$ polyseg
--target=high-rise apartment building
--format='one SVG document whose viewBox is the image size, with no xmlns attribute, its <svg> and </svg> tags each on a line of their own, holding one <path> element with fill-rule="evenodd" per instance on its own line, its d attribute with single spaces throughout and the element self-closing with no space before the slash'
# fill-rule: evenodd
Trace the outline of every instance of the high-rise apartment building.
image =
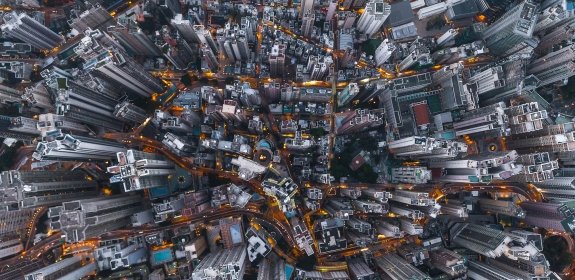
<svg viewBox="0 0 575 280">
<path fill-rule="evenodd" d="M 110 197 L 102 197 L 91 199 L 64 202 L 61 206 L 51 207 L 48 212 L 48 216 L 51 220 L 50 227 L 55 230 L 60 230 L 66 237 L 67 242 L 79 242 L 126 226 L 131 224 L 131 216 L 136 213 L 141 212 L 144 208 L 142 198 L 137 195 L 117 195 Z"/>
<path fill-rule="evenodd" d="M 25 13 L 18 14 L 15 12 L 11 12 L 3 15 L 4 24 L 0 27 L 3 33 L 4 33 L 9 37 L 15 38 L 31 45 L 39 49 L 51 49 L 62 43 L 64 41 L 63 37 L 57 34 Z"/>
<path fill-rule="evenodd" d="M 62 77 L 59 69 L 43 70 L 42 75 L 48 87 L 53 89 L 56 92 L 54 104 L 58 115 L 63 115 L 78 122 L 107 128 L 115 130 L 120 130 L 124 127 L 113 114 L 117 101 L 112 97 L 99 93 L 68 77 Z"/>
<path fill-rule="evenodd" d="M 0 238 L 4 239 L 7 238 L 11 238 L 23 235 L 28 227 L 29 223 L 32 218 L 34 214 L 34 208 L 26 208 L 12 211 L 8 211 L 4 208 L 0 210 L 0 222 L 3 226 L 0 229 Z"/>
<path fill-rule="evenodd" d="M 7 86 L 1 85 L 0 86 L 0 107 L 3 105 L 7 105 L 19 103 L 22 101 L 22 96 L 23 92 L 19 90 Z"/>
<path fill-rule="evenodd" d="M 539 202 L 523 201 L 520 205 L 527 213 L 523 220 L 527 224 L 536 227 L 551 229 L 559 231 L 572 232 L 575 230 L 575 214 L 573 211 L 569 202 L 565 203 L 553 203 Z"/>
<path fill-rule="evenodd" d="M 342 119 L 341 124 L 337 129 L 337 134 L 347 134 L 356 133 L 372 128 L 383 125 L 384 110 L 381 108 L 377 109 L 370 110 L 362 109 L 357 109 L 354 111 L 348 113 L 344 113 L 345 117 Z"/>
<path fill-rule="evenodd" d="M 535 49 L 535 52 L 540 55 L 545 55 L 555 50 L 554 47 L 560 45 L 562 42 L 567 41 L 575 34 L 575 19 L 571 18 L 559 26 L 555 27 L 548 32 L 544 35 L 541 35 L 540 43 L 538 45 Z"/>
<path fill-rule="evenodd" d="M 117 142 L 96 138 L 77 136 L 62 133 L 59 129 L 49 133 L 44 137 L 43 141 L 38 143 L 32 157 L 37 160 L 51 160 L 74 161 L 104 161 L 112 159 L 119 152 L 123 152 L 126 150 L 124 146 Z"/>
<path fill-rule="evenodd" d="M 390 141 L 388 145 L 391 153 L 397 156 L 406 157 L 433 158 L 452 158 L 457 156 L 458 154 L 467 152 L 467 146 L 465 143 L 448 140 L 437 139 L 428 137 L 417 137 L 413 136 L 393 141 Z"/>
<path fill-rule="evenodd" d="M 90 198 L 98 195 L 97 184 L 95 181 L 83 172 L 78 170 L 72 171 L 21 171 L 13 170 L 0 172 L 0 193 L 4 199 L 0 203 L 0 207 L 6 211 L 13 211 L 26 208 L 32 208 L 44 206 L 53 206 L 74 199 Z"/>
<path fill-rule="evenodd" d="M 42 137 L 46 136 L 51 132 L 55 130 L 61 130 L 65 132 L 76 133 L 89 133 L 90 131 L 86 126 L 77 122 L 73 121 L 65 116 L 50 113 L 38 115 L 37 129 L 40 133 Z"/>
<path fill-rule="evenodd" d="M 507 215 L 507 216 L 519 218 L 525 218 L 526 212 L 522 208 L 513 201 L 498 200 L 488 199 L 480 199 L 479 204 L 482 210 L 491 213 Z"/>
<path fill-rule="evenodd" d="M 468 217 L 468 208 L 461 202 L 457 200 L 451 199 L 450 199 L 445 203 L 440 203 L 441 207 L 441 214 L 448 215 L 461 218 L 464 218 Z"/>
<path fill-rule="evenodd" d="M 476 224 L 464 223 L 459 223 L 450 228 L 451 241 L 455 244 L 466 248 L 472 251 L 491 258 L 499 257 L 508 249 L 507 244 L 511 242 L 512 239 L 501 230 L 491 228 Z"/>
<path fill-rule="evenodd" d="M 391 12 L 391 6 L 387 3 L 382 0 L 370 0 L 366 5 L 363 13 L 360 17 L 357 23 L 357 30 L 362 33 L 370 37 L 380 30 L 387 18 Z"/>
<path fill-rule="evenodd" d="M 80 279 L 96 272 L 96 264 L 93 262 L 89 262 L 84 265 L 85 260 L 79 255 L 63 259 L 57 262 L 39 269 L 31 273 L 25 275 L 24 278 L 26 280 L 44 280 L 67 279 Z"/>
<path fill-rule="evenodd" d="M 133 104 L 128 101 L 124 101 L 117 104 L 114 109 L 114 115 L 118 118 L 131 122 L 138 124 L 142 123 L 146 120 L 147 116 L 146 111 L 141 108 Z"/>
<path fill-rule="evenodd" d="M 518 134 L 530 132 L 539 130 L 543 129 L 543 124 L 548 117 L 547 111 L 540 108 L 540 104 L 537 102 L 531 102 L 509 107 L 505 109 L 505 113 L 507 114 L 509 122 L 509 126 L 511 134 Z"/>
<path fill-rule="evenodd" d="M 516 181 L 525 182 L 540 182 L 554 178 L 554 171 L 558 169 L 559 165 L 557 160 L 551 160 L 549 153 L 545 152 L 540 153 L 532 153 L 528 154 L 520 155 L 515 162 L 519 164 L 523 165 L 523 172 L 512 177 L 512 180 Z"/>
<path fill-rule="evenodd" d="M 301 18 L 305 17 L 307 13 L 312 12 L 313 14 L 314 1 L 316 0 L 303 0 L 301 1 L 300 12 L 300 16 Z"/>
<path fill-rule="evenodd" d="M 467 274 L 467 268 L 464 263 L 464 258 L 460 255 L 450 250 L 443 248 L 438 249 L 429 251 L 430 259 L 433 266 L 437 268 L 451 277 L 459 277 Z"/>
<path fill-rule="evenodd" d="M 107 168 L 108 173 L 114 174 L 110 179 L 110 183 L 122 182 L 125 192 L 140 190 L 158 187 L 167 187 L 170 183 L 170 176 L 176 173 L 174 164 L 161 155 L 143 152 L 135 150 L 128 150 L 125 152 L 117 152 L 117 158 L 118 164 Z"/>
<path fill-rule="evenodd" d="M 357 83 L 349 83 L 345 88 L 338 93 L 337 100 L 337 105 L 341 107 L 345 106 L 349 101 L 350 101 L 359 93 L 360 89 Z"/>
<path fill-rule="evenodd" d="M 555 83 L 557 82 L 566 83 L 566 80 L 575 74 L 575 44 L 571 44 L 555 51 L 551 52 L 540 58 L 533 60 L 528 66 L 527 73 L 535 75 L 540 81 L 539 87 Z"/>
<path fill-rule="evenodd" d="M 496 179 L 504 180 L 523 171 L 522 166 L 517 165 L 513 162 L 518 158 L 517 152 L 513 150 L 505 152 L 498 152 L 468 156 L 461 159 L 442 161 L 432 161 L 428 164 L 431 169 L 435 171 L 434 180 L 450 182 L 473 183 L 483 182 L 486 183 Z"/>
<path fill-rule="evenodd" d="M 480 280 L 503 279 L 523 279 L 509 272 L 502 269 L 486 263 L 473 260 L 468 261 L 468 275 L 474 279 Z"/>
<path fill-rule="evenodd" d="M 471 135 L 479 133 L 486 133 L 504 136 L 511 134 L 508 125 L 509 121 L 508 117 L 505 113 L 506 106 L 504 102 L 499 102 L 494 104 L 475 109 L 467 112 L 463 116 L 459 121 L 453 123 L 453 127 L 457 136 L 467 135 Z"/>
<path fill-rule="evenodd" d="M 19 253 L 24 250 L 24 247 L 21 242 L 20 239 L 11 239 L 4 241 L 0 242 L 0 258 L 5 258 Z"/>
<path fill-rule="evenodd" d="M 560 124 L 544 126 L 542 129 L 521 135 L 514 136 L 512 140 L 507 142 L 508 149 L 515 149 L 523 153 L 536 152 L 547 152 L 551 153 L 560 152 L 566 152 L 575 150 L 575 123 L 571 122 Z"/>
<path fill-rule="evenodd" d="M 245 272 L 247 256 L 246 245 L 240 245 L 227 250 L 221 250 L 208 254 L 195 268 L 192 274 L 192 280 L 210 280 L 217 277 L 222 279 L 237 280 L 242 280 Z"/>
<path fill-rule="evenodd" d="M 339 2 L 338 0 L 330 0 L 329 3 L 326 15 L 326 21 L 331 21 L 337 9 Z"/>
<path fill-rule="evenodd" d="M 286 279 L 286 271 L 285 269 L 286 265 L 284 260 L 278 257 L 277 260 L 270 258 L 264 258 L 260 263 L 259 268 L 258 266 L 257 280 L 278 279 Z"/>
<path fill-rule="evenodd" d="M 555 4 L 543 9 L 538 16 L 536 24 L 534 28 L 534 33 L 539 33 L 551 28 L 565 21 L 568 17 L 567 13 L 561 4 Z"/>
<path fill-rule="evenodd" d="M 315 19 L 315 14 L 313 11 L 309 11 L 303 16 L 302 21 L 301 32 L 302 36 L 307 37 L 311 37 L 313 30 Z M 307 0 L 310 1 L 312 0 Z"/>
<path fill-rule="evenodd" d="M 529 0 L 525 0 L 520 4 L 513 7 L 485 30 L 482 35 L 491 53 L 502 56 L 510 54 L 509 50 L 531 38 L 537 21 L 537 12 L 538 6 L 535 1 Z"/>
<path fill-rule="evenodd" d="M 390 253 L 374 259 L 375 264 L 378 269 L 390 279 L 395 280 L 403 280 L 407 279 L 420 280 L 429 280 L 432 278 L 416 268 L 405 260 L 394 253 Z"/>
<path fill-rule="evenodd" d="M 160 93 L 163 89 L 163 85 L 160 79 L 153 76 L 145 70 L 143 66 L 135 61 L 114 44 L 113 39 L 100 31 L 97 30 L 87 34 L 90 35 L 82 39 L 79 45 L 74 48 L 74 51 L 87 61 L 83 66 L 83 70 L 92 74 L 108 82 L 113 83 L 118 86 L 142 97 L 146 98 L 150 97 L 153 93 Z"/>
<path fill-rule="evenodd" d="M 77 15 L 78 16 L 70 21 L 70 27 L 71 27 L 81 33 L 88 29 L 93 29 L 91 30 L 100 29 L 105 30 L 109 26 L 114 24 L 114 19 L 106 9 L 97 4 L 93 6 L 81 13 Z"/>
<path fill-rule="evenodd" d="M 130 267 L 147 261 L 147 249 L 143 242 L 134 241 L 128 242 L 124 240 L 120 240 L 119 242 L 112 244 L 101 244 L 101 246 L 94 251 L 94 257 L 99 271 L 110 270 L 116 270 Z"/>
<path fill-rule="evenodd" d="M 161 54 L 159 49 L 148 35 L 143 32 L 132 19 L 123 18 L 118 21 L 118 25 L 109 27 L 107 30 L 109 34 L 113 35 L 122 45 L 130 53 L 134 55 L 149 56 L 160 56 Z"/>
<path fill-rule="evenodd" d="M 270 53 L 269 56 L 270 72 L 270 76 L 275 77 L 279 77 L 283 76 L 284 71 L 285 59 L 286 61 L 285 51 L 286 47 L 282 44 L 275 44 L 272 48 Z"/>
<path fill-rule="evenodd" d="M 387 62 L 392 56 L 397 48 L 396 48 L 395 44 L 388 39 L 387 38 L 382 41 L 382 42 L 377 48 L 375 51 L 375 59 L 378 67 L 379 66 L 380 66 Z"/>
<path fill-rule="evenodd" d="M 393 194 L 388 198 L 393 201 L 410 205 L 419 206 L 427 206 L 431 205 L 431 206 L 435 205 L 435 201 L 433 198 L 429 197 L 429 193 L 425 192 L 420 192 L 404 190 L 396 189 Z"/>
<path fill-rule="evenodd" d="M 392 168 L 392 179 L 391 179 L 393 183 L 401 183 L 420 184 L 424 184 L 431 180 L 431 171 L 424 167 L 401 167 L 399 168 Z"/>
</svg>

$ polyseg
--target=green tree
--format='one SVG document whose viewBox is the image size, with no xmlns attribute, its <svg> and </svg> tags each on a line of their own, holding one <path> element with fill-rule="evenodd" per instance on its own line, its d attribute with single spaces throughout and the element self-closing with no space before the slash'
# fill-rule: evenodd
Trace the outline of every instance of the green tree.
<svg viewBox="0 0 575 280">
<path fill-rule="evenodd" d="M 310 134 L 315 138 L 320 137 L 325 135 L 325 132 L 323 128 L 319 127 L 315 128 L 313 128 L 310 130 Z"/>
<path fill-rule="evenodd" d="M 183 75 L 180 81 L 184 84 L 184 85 L 189 86 L 192 84 L 192 80 L 190 76 L 187 74 L 185 75 Z"/>
<path fill-rule="evenodd" d="M 550 264 L 550 270 L 559 272 L 563 270 L 571 263 L 573 259 L 573 255 L 568 251 L 568 245 L 566 240 L 561 236 L 552 236 L 545 239 L 544 242 L 544 248 L 543 252 Z"/>
</svg>

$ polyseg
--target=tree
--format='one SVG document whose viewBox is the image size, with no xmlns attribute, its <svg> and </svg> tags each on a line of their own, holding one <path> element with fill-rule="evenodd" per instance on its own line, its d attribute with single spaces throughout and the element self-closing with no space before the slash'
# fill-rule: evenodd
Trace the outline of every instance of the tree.
<svg viewBox="0 0 575 280">
<path fill-rule="evenodd" d="M 378 143 L 376 139 L 372 137 L 361 137 L 358 142 L 361 148 L 362 149 L 366 151 L 372 151 L 377 149 L 378 147 Z"/>
<path fill-rule="evenodd" d="M 226 85 L 227 84 L 233 84 L 235 80 L 235 78 L 233 77 L 226 77 L 224 81 Z"/>
<path fill-rule="evenodd" d="M 190 76 L 187 74 L 185 75 L 183 75 L 180 81 L 184 84 L 184 85 L 189 86 L 192 84 L 192 80 Z"/>
<path fill-rule="evenodd" d="M 566 240 L 561 236 L 552 236 L 545 239 L 544 242 L 544 248 L 543 252 L 550 264 L 550 270 L 559 272 L 563 270 L 571 263 L 573 259 L 573 255 L 568 251 L 568 245 Z"/>
<path fill-rule="evenodd" d="M 319 127 L 315 128 L 313 128 L 310 130 L 310 134 L 315 138 L 320 137 L 325 135 L 325 132 L 323 128 Z"/>
</svg>

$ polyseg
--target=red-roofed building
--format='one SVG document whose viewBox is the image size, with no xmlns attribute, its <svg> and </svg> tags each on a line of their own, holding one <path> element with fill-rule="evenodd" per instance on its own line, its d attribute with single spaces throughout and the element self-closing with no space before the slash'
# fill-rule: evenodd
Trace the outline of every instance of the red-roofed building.
<svg viewBox="0 0 575 280">
<path fill-rule="evenodd" d="M 423 101 L 424 102 L 415 103 L 411 104 L 411 105 L 415 119 L 415 121 L 418 127 L 427 128 L 427 127 L 431 122 L 430 116 L 429 109 L 427 102 Z"/>
<path fill-rule="evenodd" d="M 354 157 L 349 165 L 349 166 L 352 171 L 356 171 L 357 170 L 366 163 L 366 161 L 363 155 L 364 155 L 364 152 L 362 151 Z"/>
</svg>

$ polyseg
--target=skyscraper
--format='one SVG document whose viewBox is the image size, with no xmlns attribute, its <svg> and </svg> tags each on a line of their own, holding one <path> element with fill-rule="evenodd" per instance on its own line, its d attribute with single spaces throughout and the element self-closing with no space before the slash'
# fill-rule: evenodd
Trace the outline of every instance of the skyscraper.
<svg viewBox="0 0 575 280">
<path fill-rule="evenodd" d="M 235 280 L 242 280 L 245 272 L 247 255 L 246 249 L 246 245 L 240 245 L 227 250 L 221 250 L 208 254 L 195 268 L 192 274 L 192 280 L 208 280 L 216 278 Z"/>
<path fill-rule="evenodd" d="M 131 224 L 131 216 L 136 213 L 141 212 L 144 208 L 142 198 L 137 195 L 117 195 L 117 196 L 89 199 L 65 202 L 61 206 L 51 207 L 48 212 L 48 216 L 51 220 L 50 227 L 55 230 L 59 230 L 66 235 L 67 242 L 79 242 L 126 226 Z"/>
<path fill-rule="evenodd" d="M 526 214 L 524 210 L 513 201 L 498 200 L 488 199 L 480 199 L 479 204 L 482 210 L 491 213 L 507 215 L 507 216 L 519 218 L 524 218 Z"/>
<path fill-rule="evenodd" d="M 479 107 L 477 97 L 463 85 L 462 78 L 464 67 L 462 63 L 454 63 L 444 67 L 440 70 L 432 74 L 433 81 L 435 85 L 439 85 L 443 89 L 440 93 L 441 105 L 443 110 L 453 110 L 459 108 L 466 108 L 468 111 Z"/>
<path fill-rule="evenodd" d="M 347 134 L 360 132 L 368 129 L 383 125 L 384 110 L 380 108 L 380 109 L 367 110 L 365 109 L 357 109 L 354 111 L 347 113 L 345 113 L 340 125 L 337 129 L 337 134 Z"/>
<path fill-rule="evenodd" d="M 168 177 L 176 172 L 174 164 L 170 161 L 160 155 L 133 150 L 128 150 L 125 152 L 117 152 L 118 165 L 108 167 L 107 172 L 114 174 L 110 179 L 110 183 L 122 182 L 125 192 L 133 191 L 158 187 L 168 187 L 170 179 Z"/>
<path fill-rule="evenodd" d="M 42 137 L 46 137 L 49 133 L 59 129 L 66 132 L 75 133 L 89 133 L 90 131 L 86 126 L 77 122 L 71 120 L 65 116 L 49 113 L 47 114 L 42 114 L 38 115 L 38 121 L 36 125 L 38 130 L 41 134 Z"/>
<path fill-rule="evenodd" d="M 301 1 L 300 12 L 300 17 L 302 18 L 304 17 L 310 12 L 314 13 L 313 9 L 314 3 L 315 0 L 303 0 Z"/>
<path fill-rule="evenodd" d="M 326 15 L 326 21 L 331 21 L 334 15 L 337 10 L 338 5 L 339 1 L 337 0 L 330 0 L 329 3 L 328 9 Z"/>
<path fill-rule="evenodd" d="M 575 44 L 571 44 L 555 51 L 551 52 L 544 56 L 535 60 L 528 65 L 527 73 L 535 75 L 540 81 L 540 86 L 543 86 L 558 82 L 566 83 L 567 79 L 575 74 Z"/>
<path fill-rule="evenodd" d="M 312 34 L 313 29 L 315 20 L 315 14 L 313 11 L 309 11 L 303 16 L 302 21 L 301 32 L 302 36 L 306 37 L 310 37 Z M 307 0 L 310 1 L 312 0 Z"/>
<path fill-rule="evenodd" d="M 6 13 L 3 17 L 4 23 L 0 28 L 8 36 L 18 39 L 39 49 L 51 49 L 62 43 L 64 41 L 63 37 L 57 34 L 45 26 L 30 17 L 25 13 L 17 14 L 15 11 L 10 13 Z"/>
<path fill-rule="evenodd" d="M 557 160 L 551 160 L 549 153 L 545 152 L 541 153 L 535 153 L 520 155 L 518 159 L 516 160 L 516 164 L 523 164 L 523 173 L 513 176 L 511 180 L 523 182 L 539 182 L 552 179 L 554 178 L 554 171 L 558 169 L 559 167 Z"/>
<path fill-rule="evenodd" d="M 30 220 L 33 216 L 34 212 L 34 208 L 26 208 L 18 210 L 10 211 L 6 211 L 5 207 L 4 209 L 0 209 L 0 224 L 2 224 L 2 227 L 0 227 L 0 238 L 4 239 L 7 238 L 12 238 L 18 236 L 23 235 L 28 227 Z"/>
<path fill-rule="evenodd" d="M 217 53 L 218 49 L 214 40 L 209 30 L 203 25 L 194 25 L 188 20 L 182 18 L 184 17 L 180 14 L 177 14 L 171 21 L 172 26 L 176 28 L 181 36 L 189 43 L 196 43 L 205 44 L 209 47 L 212 52 Z"/>
<path fill-rule="evenodd" d="M 370 0 L 366 5 L 363 13 L 360 17 L 357 23 L 357 27 L 358 31 L 365 34 L 370 37 L 374 34 L 379 31 L 382 26 L 391 12 L 391 6 L 387 3 L 382 0 Z"/>
<path fill-rule="evenodd" d="M 24 93 L 22 96 L 22 100 L 25 101 L 28 106 L 35 109 L 48 110 L 53 110 L 54 106 L 50 98 L 50 94 L 47 89 L 42 82 L 38 82 L 38 83 L 32 86 L 25 88 Z"/>
<path fill-rule="evenodd" d="M 54 104 L 56 108 L 56 114 L 65 116 L 78 122 L 115 130 L 120 130 L 124 127 L 113 114 L 117 101 L 113 98 L 95 91 L 67 77 L 60 77 L 55 70 L 44 70 L 42 74 L 48 87 L 52 88 L 55 92 L 55 100 Z"/>
<path fill-rule="evenodd" d="M 128 101 L 124 101 L 119 103 L 115 106 L 114 113 L 115 116 L 121 119 L 138 124 L 142 123 L 146 120 L 147 116 L 146 112 L 142 109 L 133 104 Z"/>
<path fill-rule="evenodd" d="M 511 134 L 520 134 L 524 133 L 531 132 L 543 129 L 543 124 L 548 117 L 547 111 L 540 109 L 540 104 L 537 102 L 531 102 L 510 107 L 505 109 L 505 113 L 507 114 L 509 121 L 509 126 Z"/>
<path fill-rule="evenodd" d="M 84 259 L 80 256 L 73 256 L 39 269 L 31 273 L 25 275 L 24 278 L 26 280 L 35 280 L 58 279 L 80 279 L 91 274 L 93 274 L 96 270 L 96 264 L 93 262 L 89 262 L 86 264 L 84 264 Z"/>
<path fill-rule="evenodd" d="M 122 152 L 126 150 L 122 144 L 116 142 L 94 138 L 78 136 L 73 136 L 69 134 L 64 134 L 58 129 L 47 134 L 44 138 L 42 142 L 38 143 L 32 157 L 37 160 L 87 161 L 104 161 L 112 159 L 118 152 Z"/>
<path fill-rule="evenodd" d="M 425 184 L 427 181 L 431 180 L 431 171 L 424 167 L 401 167 L 399 168 L 392 168 L 392 182 L 397 183 Z"/>
<path fill-rule="evenodd" d="M 89 33 L 87 37 L 83 38 L 80 44 L 74 48 L 74 51 L 82 57 L 86 62 L 83 66 L 84 71 L 91 73 L 104 80 L 126 89 L 145 98 L 150 97 L 154 92 L 159 93 L 164 89 L 161 81 L 147 72 L 140 63 L 136 63 L 133 59 L 129 57 L 119 48 L 114 45 L 113 41 L 110 37 L 98 30 Z"/>
<path fill-rule="evenodd" d="M 464 158 L 444 161 L 433 161 L 429 162 L 429 167 L 436 172 L 433 180 L 450 182 L 473 183 L 483 182 L 484 183 L 490 182 L 495 179 L 504 180 L 523 171 L 522 166 L 513 163 L 518 156 L 517 151 L 512 150 L 504 152 L 497 152 L 468 156 Z"/>
<path fill-rule="evenodd" d="M 25 208 L 32 208 L 44 206 L 51 206 L 74 199 L 90 198 L 98 195 L 97 184 L 95 181 L 83 172 L 78 170 L 72 171 L 21 171 L 13 170 L 0 172 L 0 193 L 3 198 L 0 204 L 0 208 L 9 211 L 13 211 Z"/>
<path fill-rule="evenodd" d="M 242 30 L 242 25 L 226 23 L 225 28 L 218 29 L 216 39 L 219 46 L 220 51 L 224 53 L 226 57 L 230 62 L 241 61 L 247 61 L 251 56 L 251 52 L 248 43 L 250 36 L 253 36 L 253 30 L 250 29 L 251 25 L 245 23 Z M 204 36 L 204 38 L 208 38 Z"/>
<path fill-rule="evenodd" d="M 508 141 L 507 144 L 509 149 L 515 149 L 523 153 L 534 152 L 534 151 L 541 152 L 548 152 L 552 153 L 557 152 L 566 152 L 575 150 L 575 140 L 574 136 L 575 130 L 575 123 L 572 122 L 568 123 L 544 126 L 543 129 L 520 135 L 513 137 L 513 141 Z"/>
<path fill-rule="evenodd" d="M 422 158 L 451 158 L 455 157 L 460 153 L 467 153 L 467 145 L 462 142 L 438 139 L 426 137 L 408 137 L 389 142 L 389 148 L 391 153 L 397 156 L 408 157 L 416 156 Z"/>
<path fill-rule="evenodd" d="M 205 70 L 209 70 L 213 72 L 217 71 L 219 67 L 219 62 L 216 56 L 210 47 L 206 44 L 202 44 L 200 49 L 202 58 L 202 69 Z M 205 67 L 203 66 L 204 64 L 205 62 Z"/>
<path fill-rule="evenodd" d="M 360 90 L 358 84 L 356 83 L 349 83 L 345 88 L 338 93 L 337 98 L 337 104 L 340 108 L 344 106 L 350 101 L 358 94 Z"/>
<path fill-rule="evenodd" d="M 570 202 L 565 203 L 551 203 L 539 202 L 523 201 L 520 205 L 527 213 L 523 221 L 528 225 L 541 228 L 550 229 L 572 233 L 575 229 L 575 214 L 570 206 L 572 206 Z"/>
<path fill-rule="evenodd" d="M 7 105 L 19 103 L 22 99 L 22 96 L 23 92 L 19 90 L 9 87 L 2 85 L 0 85 L 0 107 L 3 105 Z"/>
<path fill-rule="evenodd" d="M 461 119 L 453 124 L 453 127 L 457 136 L 468 135 L 472 135 L 478 133 L 485 133 L 505 136 L 510 134 L 510 130 L 508 127 L 508 116 L 506 115 L 504 110 L 506 106 L 504 102 L 500 102 L 469 111 L 464 114 Z"/>
<path fill-rule="evenodd" d="M 491 53 L 497 55 L 504 56 L 509 54 L 509 50 L 531 38 L 537 21 L 537 4 L 531 0 L 524 0 L 521 4 L 514 6 L 484 31 L 482 35 Z"/>
<path fill-rule="evenodd" d="M 491 258 L 499 257 L 507 250 L 507 244 L 513 240 L 502 231 L 476 224 L 464 223 L 458 223 L 451 227 L 450 231 L 451 241 L 455 244 L 466 248 L 472 251 Z"/>
<path fill-rule="evenodd" d="M 71 20 L 70 27 L 76 29 L 79 33 L 83 33 L 86 29 L 104 29 L 113 24 L 114 24 L 114 20 L 107 10 L 97 4 L 97 5 L 91 7 L 80 14 L 75 18 Z"/>
<path fill-rule="evenodd" d="M 270 53 L 269 56 L 270 72 L 270 76 L 274 77 L 278 77 L 283 76 L 284 71 L 283 73 L 285 62 L 286 57 L 285 54 L 285 45 L 281 44 L 275 44 L 272 48 Z"/>
<path fill-rule="evenodd" d="M 566 12 L 561 4 L 557 4 L 546 8 L 542 11 L 538 17 L 536 25 L 534 29 L 534 33 L 538 33 L 546 30 L 560 23 L 565 21 L 568 17 Z"/>
<path fill-rule="evenodd" d="M 149 56 L 160 56 L 161 52 L 149 36 L 142 32 L 142 30 L 138 27 L 136 22 L 130 19 L 124 18 L 118 21 L 118 25 L 109 27 L 107 31 L 117 39 L 126 49 L 130 53 L 134 55 Z"/>
<path fill-rule="evenodd" d="M 390 253 L 374 259 L 376 267 L 388 277 L 393 280 L 403 280 L 407 279 L 420 280 L 429 280 L 432 278 L 416 268 L 405 260 L 394 253 Z"/>
<path fill-rule="evenodd" d="M 182 70 L 186 70 L 189 68 L 190 64 L 196 62 L 195 54 L 198 53 L 193 51 L 191 46 L 184 40 L 181 38 L 169 38 L 166 34 L 163 39 L 167 42 L 162 46 L 162 51 L 164 52 L 164 56 L 171 62 L 175 69 Z"/>
<path fill-rule="evenodd" d="M 377 48 L 375 52 L 375 59 L 378 67 L 379 66 L 380 66 L 388 61 L 391 57 L 396 49 L 396 45 L 387 38 L 382 41 L 382 42 Z"/>
<path fill-rule="evenodd" d="M 499 268 L 486 263 L 473 260 L 468 261 L 468 275 L 474 279 L 480 280 L 503 279 L 524 279 L 518 277 L 518 276 L 506 271 Z"/>
</svg>

